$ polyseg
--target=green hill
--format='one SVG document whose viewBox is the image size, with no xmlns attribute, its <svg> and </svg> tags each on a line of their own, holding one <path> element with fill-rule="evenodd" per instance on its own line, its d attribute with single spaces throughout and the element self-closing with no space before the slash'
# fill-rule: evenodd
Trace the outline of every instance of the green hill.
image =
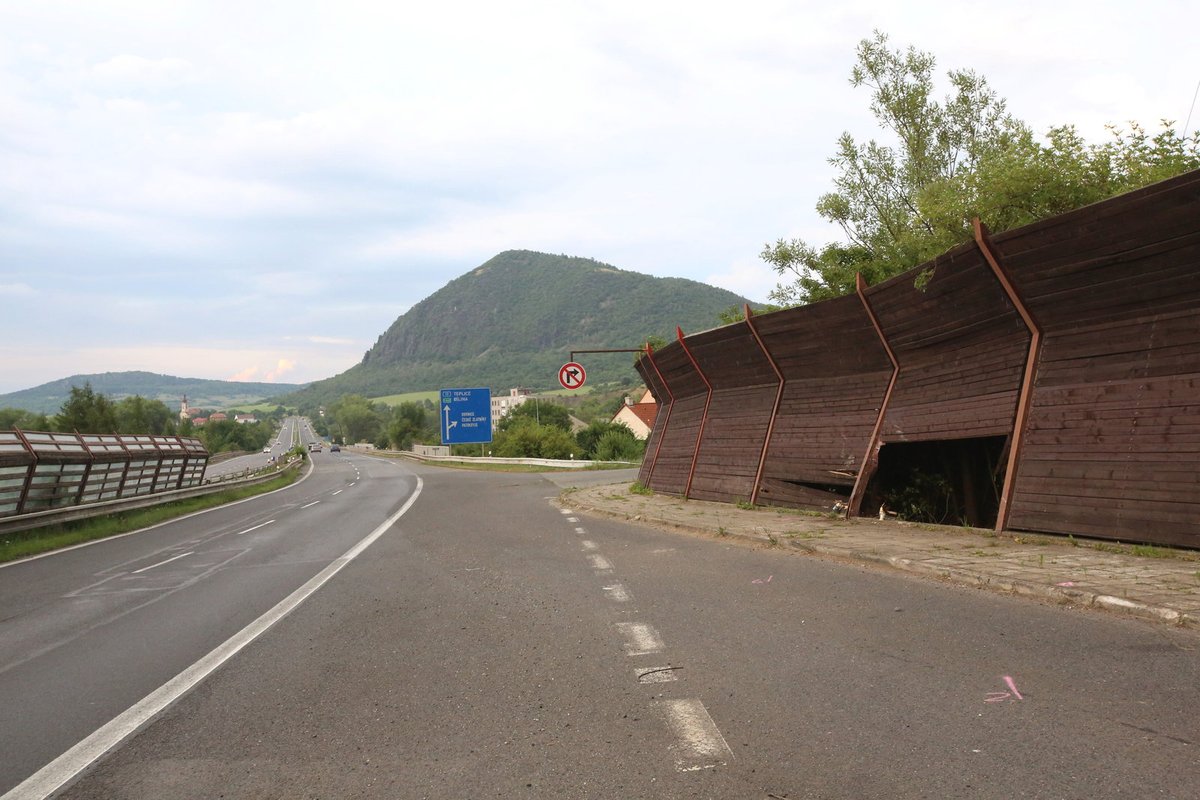
<svg viewBox="0 0 1200 800">
<path fill-rule="evenodd" d="M 452 386 L 486 386 L 502 391 L 515 386 L 538 388 L 557 387 L 557 370 L 573 350 L 641 347 L 651 335 L 671 341 L 677 324 L 689 333 L 719 325 L 719 312 L 748 301 L 728 291 L 686 279 L 660 278 L 624 270 L 590 259 L 523 251 L 506 251 L 451 282 L 398 318 L 354 368 L 285 398 L 288 403 L 311 404 L 328 402 L 350 392 L 372 397 Z M 581 356 L 591 383 L 638 381 L 631 353 Z"/>
<path fill-rule="evenodd" d="M 178 409 L 181 396 L 186 395 L 192 408 L 227 409 L 255 404 L 272 395 L 299 389 L 303 384 L 257 383 L 224 381 L 176 377 L 140 371 L 77 375 L 16 392 L 0 395 L 0 407 L 23 409 L 37 413 L 57 413 L 68 396 L 72 387 L 83 387 L 88 382 L 96 392 L 118 400 L 129 396 L 138 395 L 148 399 L 161 401 L 173 409 Z"/>
</svg>

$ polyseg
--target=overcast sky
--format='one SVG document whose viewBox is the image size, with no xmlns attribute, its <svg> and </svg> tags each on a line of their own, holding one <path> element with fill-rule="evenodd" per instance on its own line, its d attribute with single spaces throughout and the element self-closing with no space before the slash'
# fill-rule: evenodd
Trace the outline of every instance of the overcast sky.
<svg viewBox="0 0 1200 800">
<path fill-rule="evenodd" d="M 0 0 L 0 393 L 75 374 L 140 369 L 187 377 L 298 382 L 325 378 L 351 367 L 397 317 L 441 286 L 505 249 L 529 249 L 589 257 L 644 274 L 692 278 L 763 301 L 777 278 L 757 257 L 766 242 L 797 235 L 819 243 L 839 238 L 812 210 L 832 181 L 827 160 L 843 130 L 863 140 L 876 135 L 866 92 L 847 83 L 856 44 L 878 27 L 897 45 L 934 53 L 943 94 L 946 69 L 974 68 L 1035 131 L 1074 122 L 1091 141 L 1103 140 L 1105 122 L 1186 120 L 1200 77 L 1200 8 L 1194 0 L 949 2 L 775 1 L 495 2 L 224 2 Z"/>
</svg>

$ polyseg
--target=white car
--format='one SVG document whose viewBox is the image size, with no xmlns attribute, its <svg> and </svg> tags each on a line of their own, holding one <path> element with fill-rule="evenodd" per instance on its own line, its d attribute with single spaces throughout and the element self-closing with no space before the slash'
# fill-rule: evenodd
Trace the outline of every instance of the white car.
<svg viewBox="0 0 1200 800">
<path fill-rule="evenodd" d="M 262 452 L 265 453 L 270 453 L 272 449 L 270 445 L 264 447 Z"/>
</svg>

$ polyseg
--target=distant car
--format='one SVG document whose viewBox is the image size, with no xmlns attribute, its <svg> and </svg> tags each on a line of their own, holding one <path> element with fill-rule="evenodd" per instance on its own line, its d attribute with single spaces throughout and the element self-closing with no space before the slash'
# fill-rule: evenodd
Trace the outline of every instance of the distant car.
<svg viewBox="0 0 1200 800">
<path fill-rule="evenodd" d="M 270 445 L 264 447 L 262 452 L 265 453 L 270 453 L 272 449 Z"/>
<path fill-rule="evenodd" d="M 330 452 L 340 452 L 340 446 L 337 444 L 332 444 L 330 448 Z"/>
</svg>

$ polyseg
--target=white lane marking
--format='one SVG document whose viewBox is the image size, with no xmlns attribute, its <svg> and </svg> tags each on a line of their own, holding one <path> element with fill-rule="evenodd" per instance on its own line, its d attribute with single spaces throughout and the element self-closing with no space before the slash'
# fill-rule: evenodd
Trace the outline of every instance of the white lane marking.
<svg viewBox="0 0 1200 800">
<path fill-rule="evenodd" d="M 570 515 L 574 512 L 568 509 L 560 509 L 560 513 L 565 516 Z"/>
<path fill-rule="evenodd" d="M 348 485 L 350 487 L 354 487 L 352 486 L 356 485 L 356 482 L 353 482 Z"/>
<path fill-rule="evenodd" d="M 601 588 L 609 598 L 617 602 L 627 602 L 631 599 L 631 595 L 622 584 L 618 583 L 610 586 L 605 586 Z"/>
<path fill-rule="evenodd" d="M 664 649 L 665 645 L 656 629 L 645 623 L 624 622 L 615 624 L 626 640 L 625 647 L 627 656 L 640 656 L 659 652 Z"/>
<path fill-rule="evenodd" d="M 417 475 L 417 481 L 413 494 L 400 509 L 340 557 L 278 604 L 195 663 L 2 796 L 0 800 L 43 800 L 62 787 L 104 754 L 116 747 L 121 741 L 140 730 L 161 712 L 180 698 L 297 607 L 379 538 L 409 510 L 421 493 L 424 481 Z"/>
<path fill-rule="evenodd" d="M 589 540 L 582 540 L 581 545 L 582 549 L 586 551 L 593 551 L 598 549 L 598 545 L 594 542 Z"/>
<path fill-rule="evenodd" d="M 575 530 L 576 533 L 581 535 L 586 533 L 585 529 L 582 527 L 576 527 Z"/>
<path fill-rule="evenodd" d="M 571 516 L 572 517 L 567 517 L 567 521 L 571 523 L 578 523 L 579 519 L 575 517 Z"/>
<path fill-rule="evenodd" d="M 339 489 L 332 493 L 333 496 L 335 496 L 339 494 L 345 490 Z"/>
<path fill-rule="evenodd" d="M 271 524 L 276 520 L 272 519 L 260 524 L 240 532 L 235 535 L 243 535 L 266 526 L 267 525 Z"/>
<path fill-rule="evenodd" d="M 191 551 L 181 554 L 152 565 L 134 571 L 130 574 L 138 574 L 169 563 L 184 557 L 194 554 L 194 551 Z"/>
<path fill-rule="evenodd" d="M 638 683 L 651 683 L 672 682 L 678 680 L 677 676 L 676 667 L 666 666 L 668 667 L 661 667 L 639 668 L 636 672 Z"/>
<path fill-rule="evenodd" d="M 656 701 L 655 705 L 665 717 L 678 741 L 670 748 L 676 751 L 676 769 L 681 772 L 695 771 L 723 765 L 734 756 L 727 743 L 701 701 L 697 699 Z"/>
<path fill-rule="evenodd" d="M 603 556 L 597 554 L 593 554 L 588 556 L 589 561 L 595 570 L 604 571 L 610 571 L 613 569 L 613 565 Z"/>
<path fill-rule="evenodd" d="M 301 510 L 314 506 L 322 501 L 317 500 L 305 505 L 301 506 L 300 509 Z"/>
</svg>

